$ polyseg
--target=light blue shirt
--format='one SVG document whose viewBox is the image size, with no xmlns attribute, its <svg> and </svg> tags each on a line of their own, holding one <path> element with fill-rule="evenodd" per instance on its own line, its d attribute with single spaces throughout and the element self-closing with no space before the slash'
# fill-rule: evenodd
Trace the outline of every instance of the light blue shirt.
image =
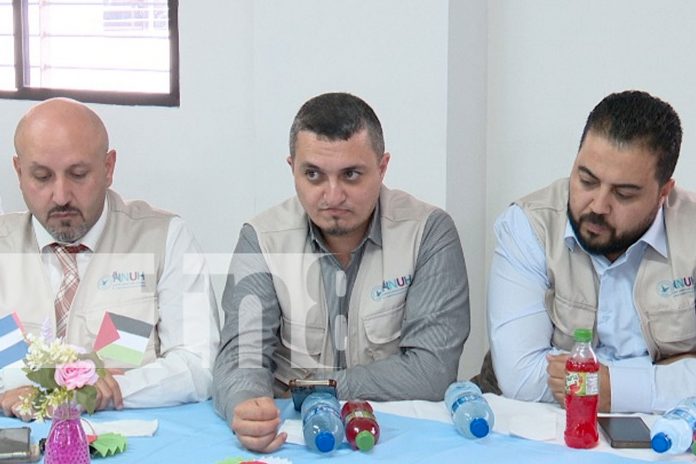
<svg viewBox="0 0 696 464">
<path fill-rule="evenodd" d="M 488 322 L 491 350 L 499 384 L 505 395 L 522 400 L 554 402 L 554 398 L 547 384 L 547 367 L 546 354 L 560 352 L 550 344 L 554 328 L 544 305 L 545 292 L 550 285 L 547 279 L 545 253 L 523 210 L 514 204 L 500 216 L 495 224 L 496 246 L 491 266 L 488 294 Z M 633 288 L 637 272 L 647 247 L 651 247 L 667 258 L 667 244 L 663 212 L 661 208 L 652 224 L 642 237 L 613 262 L 600 255 L 590 255 L 599 283 L 598 293 L 597 332 L 599 342 L 596 353 L 600 361 L 609 367 L 611 387 L 612 412 L 661 412 L 674 406 L 684 391 L 684 382 L 696 383 L 696 359 L 678 361 L 668 365 L 655 366 L 649 356 L 633 298 Z M 568 221 L 564 239 L 569 249 L 580 246 Z"/>
</svg>

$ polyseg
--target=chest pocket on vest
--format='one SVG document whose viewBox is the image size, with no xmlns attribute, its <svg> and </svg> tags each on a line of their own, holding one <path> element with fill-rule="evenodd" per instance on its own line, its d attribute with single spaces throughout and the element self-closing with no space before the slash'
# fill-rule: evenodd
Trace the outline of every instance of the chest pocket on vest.
<svg viewBox="0 0 696 464">
<path fill-rule="evenodd" d="M 368 316 L 363 319 L 363 325 L 367 342 L 367 354 L 374 360 L 378 360 L 383 359 L 399 351 L 399 346 L 405 306 L 405 301 L 395 307 L 387 309 L 376 314 Z"/>
<path fill-rule="evenodd" d="M 280 333 L 282 343 L 292 352 L 296 352 L 318 358 L 322 351 L 324 335 L 326 330 L 324 324 L 316 320 L 311 320 L 308 315 L 308 320 L 303 321 L 289 318 L 284 314 L 281 321 Z"/>
<path fill-rule="evenodd" d="M 558 348 L 569 350 L 571 349 L 574 341 L 574 331 L 578 328 L 588 328 L 594 330 L 596 315 L 596 309 L 593 305 L 581 302 L 571 300 L 551 291 L 546 294 L 547 302 L 547 306 L 553 323 L 555 327 L 553 338 L 553 345 Z"/>
<path fill-rule="evenodd" d="M 693 300 L 693 295 L 685 301 L 683 306 L 678 309 L 672 310 L 657 310 L 649 311 L 649 324 L 651 333 L 658 347 L 658 360 L 679 354 L 694 352 L 696 349 L 696 311 Z"/>
</svg>

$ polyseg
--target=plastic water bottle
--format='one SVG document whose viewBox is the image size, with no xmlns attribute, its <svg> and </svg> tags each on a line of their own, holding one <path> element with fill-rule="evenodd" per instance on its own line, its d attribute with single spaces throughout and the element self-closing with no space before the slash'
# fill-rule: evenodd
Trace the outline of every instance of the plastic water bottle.
<svg viewBox="0 0 696 464">
<path fill-rule="evenodd" d="M 450 412 L 454 423 L 457 428 L 466 438 L 473 439 L 482 438 L 488 435 L 494 424 L 494 416 L 493 412 L 478 386 L 469 381 L 453 382 L 447 389 L 445 395 L 445 404 L 448 408 Z"/>
<path fill-rule="evenodd" d="M 358 449 L 365 452 L 371 450 L 379 439 L 380 429 L 371 406 L 367 401 L 354 400 L 348 401 L 342 407 L 341 414 L 345 427 L 345 431 L 346 439 L 353 449 Z"/>
<path fill-rule="evenodd" d="M 324 453 L 329 453 L 335 450 L 341 443 L 344 437 L 343 425 L 340 414 L 340 406 L 336 398 L 328 392 L 316 392 L 308 395 L 301 405 L 301 414 L 303 426 L 303 434 L 306 445 L 312 450 Z"/>
<path fill-rule="evenodd" d="M 599 363 L 591 345 L 592 337 L 591 329 L 581 328 L 574 331 L 575 343 L 566 364 L 565 406 L 566 412 L 566 426 L 564 436 L 566 445 L 573 448 L 592 448 L 598 444 L 599 438 L 597 423 L 597 417 L 599 402 Z"/>
<path fill-rule="evenodd" d="M 679 454 L 689 450 L 692 445 L 694 434 L 696 430 L 696 397 L 689 397 L 679 402 L 676 407 L 668 411 L 654 423 L 651 429 L 651 441 L 652 449 L 658 453 Z"/>
</svg>

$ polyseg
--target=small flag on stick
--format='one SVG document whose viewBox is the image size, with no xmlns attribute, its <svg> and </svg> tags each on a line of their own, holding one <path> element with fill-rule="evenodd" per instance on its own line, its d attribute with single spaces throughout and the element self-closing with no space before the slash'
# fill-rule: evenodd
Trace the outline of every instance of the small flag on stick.
<svg viewBox="0 0 696 464">
<path fill-rule="evenodd" d="M 0 318 L 0 368 L 4 368 L 8 365 L 24 358 L 28 350 L 28 345 L 24 339 L 23 328 L 15 311 L 7 316 Z"/>
<path fill-rule="evenodd" d="M 153 325 L 133 318 L 112 313 L 106 311 L 93 348 L 101 358 L 115 360 L 138 367 L 142 363 Z"/>
</svg>

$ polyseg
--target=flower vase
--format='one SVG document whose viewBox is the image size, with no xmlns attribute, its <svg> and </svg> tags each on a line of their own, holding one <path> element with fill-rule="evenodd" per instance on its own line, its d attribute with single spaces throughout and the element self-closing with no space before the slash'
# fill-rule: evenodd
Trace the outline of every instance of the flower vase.
<svg viewBox="0 0 696 464">
<path fill-rule="evenodd" d="M 54 408 L 52 422 L 45 445 L 45 449 L 44 464 L 86 464 L 90 463 L 90 455 L 88 442 L 80 421 L 81 407 L 75 402 L 70 402 Z"/>
</svg>

